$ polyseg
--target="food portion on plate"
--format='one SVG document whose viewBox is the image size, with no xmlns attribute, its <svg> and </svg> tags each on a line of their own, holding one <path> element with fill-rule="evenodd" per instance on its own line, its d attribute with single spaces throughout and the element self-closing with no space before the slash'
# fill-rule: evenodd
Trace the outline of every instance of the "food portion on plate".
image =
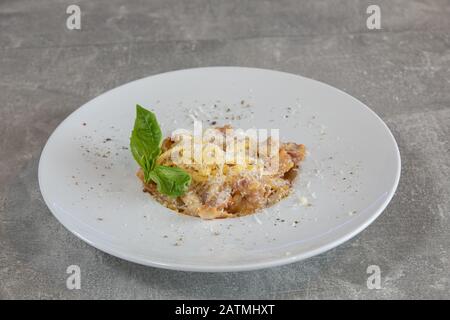
<svg viewBox="0 0 450 320">
<path fill-rule="evenodd" d="M 130 140 L 131 151 L 140 168 L 137 175 L 144 185 L 144 191 L 149 193 L 160 203 L 177 212 L 206 219 L 237 217 L 257 212 L 278 202 L 290 194 L 293 188 L 293 183 L 298 174 L 299 166 L 305 155 L 305 146 L 294 142 L 282 143 L 271 135 L 262 141 L 258 141 L 259 135 L 249 129 L 245 132 L 239 129 L 234 129 L 229 125 L 211 128 L 192 133 L 186 130 L 179 130 L 163 140 L 161 130 L 154 114 L 137 104 L 135 125 Z"/>
</svg>

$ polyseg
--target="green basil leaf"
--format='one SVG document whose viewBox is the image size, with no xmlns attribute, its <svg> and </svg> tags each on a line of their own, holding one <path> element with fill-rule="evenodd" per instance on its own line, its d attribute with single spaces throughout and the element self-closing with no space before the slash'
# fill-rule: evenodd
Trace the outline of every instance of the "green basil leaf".
<svg viewBox="0 0 450 320">
<path fill-rule="evenodd" d="M 151 180 L 157 184 L 157 188 L 160 193 L 175 197 L 183 195 L 187 190 L 191 182 L 191 178 L 189 174 L 180 168 L 176 167 L 171 167 L 156 165 L 156 160 L 161 152 L 162 134 L 160 127 L 156 119 L 155 114 L 150 111 L 145 109 L 139 105 L 136 105 L 136 117 L 134 127 L 130 140 L 130 148 L 134 158 L 141 167 L 144 173 L 144 182 L 147 183 Z"/>
<path fill-rule="evenodd" d="M 156 160 L 161 151 L 162 133 L 156 118 L 155 114 L 150 111 L 145 109 L 139 105 L 136 105 L 136 117 L 133 131 L 132 132 L 130 140 L 130 148 L 134 158 L 144 171 L 145 182 L 149 182 L 149 172 L 154 168 Z"/>
<path fill-rule="evenodd" d="M 191 176 L 181 168 L 164 166 L 160 165 L 156 165 L 152 171 L 149 174 L 150 179 L 154 181 L 157 185 L 157 190 L 161 193 L 173 197 L 177 197 L 183 195 L 187 190 L 191 182 Z"/>
</svg>

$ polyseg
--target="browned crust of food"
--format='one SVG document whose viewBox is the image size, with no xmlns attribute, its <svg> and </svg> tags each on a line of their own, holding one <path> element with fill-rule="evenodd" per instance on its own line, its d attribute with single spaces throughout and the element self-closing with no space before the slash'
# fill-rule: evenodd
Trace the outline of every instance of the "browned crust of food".
<svg viewBox="0 0 450 320">
<path fill-rule="evenodd" d="M 272 205 L 284 198 L 291 192 L 293 182 L 298 174 L 300 162 L 305 158 L 306 150 L 304 144 L 288 143 L 281 143 L 279 150 L 279 171 L 273 175 L 264 176 L 260 179 L 253 179 L 246 177 L 237 180 L 230 184 L 211 184 L 205 183 L 196 185 L 192 184 L 187 193 L 180 197 L 174 198 L 161 194 L 157 191 L 156 184 L 152 182 L 148 183 L 144 183 L 144 175 L 141 169 L 136 174 L 143 183 L 144 191 L 150 194 L 159 202 L 165 206 L 177 212 L 206 219 L 224 218 L 245 216 Z M 169 149 L 173 143 L 169 137 L 163 140 L 162 148 L 163 152 Z M 231 127 L 223 127 L 218 129 L 224 131 Z"/>
</svg>

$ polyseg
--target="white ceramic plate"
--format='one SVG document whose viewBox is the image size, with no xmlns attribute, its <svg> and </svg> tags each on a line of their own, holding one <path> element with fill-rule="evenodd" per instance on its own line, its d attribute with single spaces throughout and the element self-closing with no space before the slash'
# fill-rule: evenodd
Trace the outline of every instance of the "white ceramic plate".
<svg viewBox="0 0 450 320">
<path fill-rule="evenodd" d="M 195 271 L 236 271 L 263 268 L 294 262 L 321 253 L 346 241 L 367 227 L 385 208 L 395 192 L 400 177 L 400 156 L 394 137 L 381 119 L 365 105 L 347 94 L 328 85 L 295 75 L 267 70 L 232 67 L 216 67 L 184 70 L 160 74 L 129 83 L 112 90 L 90 101 L 69 116 L 55 131 L 49 139 L 42 153 L 39 166 L 39 184 L 46 203 L 57 219 L 70 231 L 96 248 L 121 258 L 146 265 L 171 269 Z M 292 141 L 305 144 L 309 152 L 292 195 L 262 212 L 241 218 L 207 221 L 175 213 L 157 203 L 144 192 L 135 174 L 138 167 L 128 149 L 130 133 L 134 122 L 136 103 L 154 110 L 165 135 L 178 128 L 192 129 L 192 119 L 216 121 L 217 125 L 228 124 L 242 128 L 279 128 L 282 141 Z"/>
</svg>

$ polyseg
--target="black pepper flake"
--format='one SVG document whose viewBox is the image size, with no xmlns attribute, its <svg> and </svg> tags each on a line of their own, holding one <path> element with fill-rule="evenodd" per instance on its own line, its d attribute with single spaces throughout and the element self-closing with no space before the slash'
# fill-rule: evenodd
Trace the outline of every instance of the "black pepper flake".
<svg viewBox="0 0 450 320">
<path fill-rule="evenodd" d="M 217 123 L 217 121 L 212 121 L 211 123 L 212 125 L 216 125 Z"/>
</svg>

